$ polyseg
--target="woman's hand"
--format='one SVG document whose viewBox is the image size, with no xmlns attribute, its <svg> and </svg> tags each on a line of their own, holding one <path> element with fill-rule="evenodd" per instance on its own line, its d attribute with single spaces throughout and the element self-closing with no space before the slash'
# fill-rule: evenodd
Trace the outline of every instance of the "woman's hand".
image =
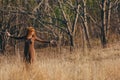
<svg viewBox="0 0 120 80">
<path fill-rule="evenodd" d="M 57 44 L 56 40 L 51 40 L 50 43 L 52 46 L 57 46 Z"/>
<path fill-rule="evenodd" d="M 9 37 L 12 35 L 8 32 L 6 32 L 6 35 Z"/>
</svg>

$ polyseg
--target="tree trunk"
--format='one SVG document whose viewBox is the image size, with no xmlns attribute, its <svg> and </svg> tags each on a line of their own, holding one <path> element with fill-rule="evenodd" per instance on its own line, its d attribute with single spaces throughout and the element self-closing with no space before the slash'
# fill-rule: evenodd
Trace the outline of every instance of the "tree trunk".
<svg viewBox="0 0 120 80">
<path fill-rule="evenodd" d="M 86 0 L 83 0 L 84 6 L 84 24 L 86 28 L 86 32 L 89 38 L 89 33 L 87 20 L 87 13 L 86 4 Z"/>
<path fill-rule="evenodd" d="M 90 48 L 91 48 L 90 42 L 89 38 L 90 38 L 89 36 L 89 32 L 87 20 L 87 13 L 86 4 L 86 0 L 83 0 L 84 6 L 84 13 L 83 20 L 84 18 L 83 23 L 83 27 L 86 40 L 87 47 Z"/>
<path fill-rule="evenodd" d="M 118 4 L 117 11 L 118 21 L 117 19 L 118 23 L 118 26 L 120 26 L 120 2 Z M 119 29 L 120 31 L 120 28 Z"/>
<path fill-rule="evenodd" d="M 107 44 L 106 37 L 106 10 L 105 12 L 106 8 L 106 0 L 102 0 L 102 4 L 101 15 L 102 24 L 101 29 L 101 41 L 103 48 L 106 47 L 106 42 Z"/>
<path fill-rule="evenodd" d="M 107 15 L 108 13 L 107 19 L 106 32 L 106 37 L 108 40 L 110 26 L 111 14 L 111 0 L 108 0 L 108 11 Z"/>
<path fill-rule="evenodd" d="M 91 47 L 88 35 L 86 27 L 84 23 L 83 22 L 83 27 L 84 31 L 85 41 L 83 41 L 87 44 L 84 45 L 87 45 L 88 48 L 92 48 Z"/>
<path fill-rule="evenodd" d="M 74 40 L 73 41 L 74 37 L 73 39 L 73 35 L 70 34 L 69 36 L 70 38 L 70 46 L 74 46 Z"/>
</svg>

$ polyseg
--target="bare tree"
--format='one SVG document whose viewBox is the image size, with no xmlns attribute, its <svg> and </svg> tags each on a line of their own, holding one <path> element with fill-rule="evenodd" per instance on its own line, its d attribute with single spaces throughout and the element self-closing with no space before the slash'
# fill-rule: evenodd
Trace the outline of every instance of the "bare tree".
<svg viewBox="0 0 120 80">
<path fill-rule="evenodd" d="M 105 47 L 107 42 L 106 39 L 106 1 L 108 0 L 102 0 L 101 3 L 102 1 L 101 6 L 101 21 L 102 19 L 101 26 L 102 24 L 101 29 L 101 37 L 100 35 L 101 39 L 101 42 L 103 47 Z"/>
<path fill-rule="evenodd" d="M 85 42 L 88 48 L 92 48 L 91 47 L 89 39 L 90 38 L 89 34 L 89 30 L 87 20 L 87 9 L 86 4 L 87 0 L 83 0 L 84 7 L 83 8 L 84 14 L 82 19 L 84 20 L 82 20 L 83 22 L 84 33 L 85 35 L 84 34 L 85 38 Z"/>
<path fill-rule="evenodd" d="M 59 6 L 62 12 L 62 14 L 66 23 L 66 25 L 68 33 L 70 40 L 70 45 L 73 46 L 74 46 L 74 37 L 76 25 L 78 20 L 79 14 L 80 4 L 77 3 L 77 6 L 75 10 L 76 11 L 74 20 L 73 21 L 73 22 L 70 21 L 70 17 L 66 14 L 62 6 L 62 2 L 59 0 L 58 0 Z M 70 2 L 67 3 L 72 4 Z M 72 6 L 72 8 L 73 8 L 73 7 Z"/>
<path fill-rule="evenodd" d="M 107 14 L 107 18 L 106 31 L 106 37 L 108 40 L 110 26 L 111 16 L 111 9 L 110 9 L 112 5 L 111 2 L 111 0 L 109 0 L 107 1 L 108 5 L 108 9 Z"/>
</svg>

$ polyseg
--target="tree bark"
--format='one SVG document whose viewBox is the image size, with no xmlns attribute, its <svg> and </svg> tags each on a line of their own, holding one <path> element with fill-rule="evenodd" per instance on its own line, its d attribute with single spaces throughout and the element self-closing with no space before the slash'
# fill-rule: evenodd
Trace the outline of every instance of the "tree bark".
<svg viewBox="0 0 120 80">
<path fill-rule="evenodd" d="M 84 13 L 83 20 L 84 18 L 83 22 L 84 34 L 86 35 L 84 35 L 86 39 L 86 44 L 88 48 L 91 48 L 90 42 L 89 37 L 90 39 L 88 26 L 87 19 L 87 13 L 86 4 L 86 0 L 83 0 L 84 8 Z"/>
<path fill-rule="evenodd" d="M 108 40 L 110 26 L 111 14 L 111 8 L 110 10 L 111 6 L 111 0 L 108 0 L 108 12 L 107 10 L 108 14 L 107 12 L 108 16 L 107 14 L 107 19 L 106 32 L 106 37 Z"/>
<path fill-rule="evenodd" d="M 70 39 L 70 46 L 74 46 L 73 36 L 72 31 L 70 27 L 72 26 L 69 20 L 68 18 L 67 20 L 67 16 L 64 11 L 61 4 L 60 0 L 58 0 L 59 6 L 62 12 L 62 14 L 64 18 L 64 19 L 66 22 L 66 24 L 67 30 L 69 34 L 68 35 Z"/>
<path fill-rule="evenodd" d="M 103 48 L 106 47 L 107 42 L 106 39 L 106 10 L 105 12 L 106 8 L 106 0 L 102 0 L 102 4 L 101 15 L 102 24 L 101 29 L 101 41 Z"/>
</svg>

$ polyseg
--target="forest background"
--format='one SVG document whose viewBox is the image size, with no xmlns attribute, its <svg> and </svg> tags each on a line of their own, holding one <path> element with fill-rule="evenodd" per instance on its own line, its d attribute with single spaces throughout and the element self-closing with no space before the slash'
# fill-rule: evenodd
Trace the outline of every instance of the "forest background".
<svg viewBox="0 0 120 80">
<path fill-rule="evenodd" d="M 120 0 L 0 0 L 0 80 L 120 80 Z M 26 65 L 23 61 L 23 52 L 24 40 L 15 40 L 6 36 L 6 31 L 10 32 L 13 36 L 22 36 L 26 34 L 26 27 L 30 27 L 28 26 L 32 26 L 35 28 L 37 36 L 45 40 L 56 40 L 57 46 L 54 45 L 35 43 L 36 55 L 36 59 L 35 64 L 28 64 Z"/>
<path fill-rule="evenodd" d="M 4 32 L 8 31 L 12 34 L 16 36 L 21 36 L 25 34 L 25 30 L 24 29 L 29 26 L 31 26 L 35 27 L 37 34 L 43 39 L 48 39 L 46 40 L 54 39 L 58 41 L 58 46 L 67 46 L 87 48 L 91 48 L 95 46 L 98 46 L 105 47 L 110 43 L 115 41 L 119 41 L 120 33 L 120 1 L 118 0 L 68 0 L 0 0 L 0 25 L 1 37 L 4 41 L 1 40 L 2 49 L 5 50 L 5 46 L 10 43 L 10 44 L 14 46 L 17 44 L 15 40 L 9 40 L 4 33 Z"/>
</svg>

